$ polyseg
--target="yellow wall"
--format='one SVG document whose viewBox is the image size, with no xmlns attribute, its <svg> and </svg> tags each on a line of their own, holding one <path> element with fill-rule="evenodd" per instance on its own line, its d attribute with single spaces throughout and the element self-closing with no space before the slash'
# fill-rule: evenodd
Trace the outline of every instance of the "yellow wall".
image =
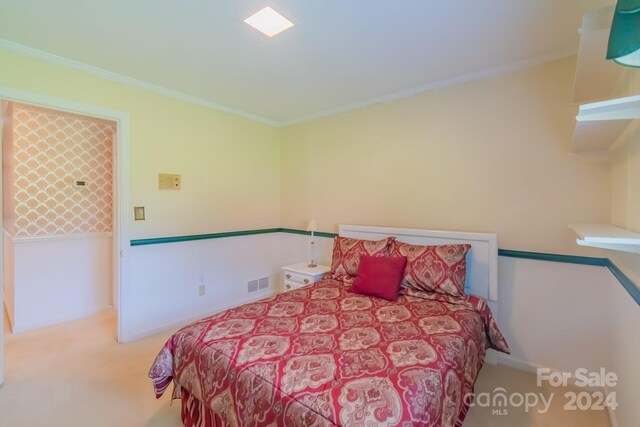
<svg viewBox="0 0 640 427">
<path fill-rule="evenodd" d="M 617 296 L 614 292 L 612 315 L 613 327 L 611 352 L 612 356 L 612 371 L 618 374 L 619 382 L 616 388 L 619 406 L 615 413 L 620 426 L 633 425 L 637 424 L 639 410 L 635 401 L 640 392 L 640 384 L 637 380 L 640 376 L 640 367 L 637 362 L 637 356 L 640 352 L 640 331 L 637 326 L 640 321 L 640 316 L 637 303 L 624 291 L 619 290 Z M 613 211 L 612 220 L 615 225 L 640 233 L 640 124 L 635 123 L 618 144 L 613 163 Z M 614 251 L 609 251 L 611 259 L 635 284 L 640 284 L 640 254 L 636 254 Z"/>
<path fill-rule="evenodd" d="M 502 248 L 555 252 L 596 254 L 589 249 L 578 248 L 566 225 L 573 221 L 608 222 L 611 216 L 611 166 L 568 154 L 575 110 L 570 104 L 575 62 L 570 58 L 510 74 L 427 93 L 405 99 L 279 129 L 120 84 L 78 71 L 0 51 L 0 85 L 129 113 L 131 118 L 131 204 L 147 207 L 147 221 L 132 223 L 132 238 L 152 237 L 283 226 L 302 229 L 309 218 L 316 218 L 322 231 L 335 231 L 340 223 L 497 232 Z M 182 173 L 183 189 L 178 192 L 157 190 L 158 172 Z"/>
<path fill-rule="evenodd" d="M 132 205 L 145 205 L 147 221 L 132 223 L 131 238 L 179 235 L 245 229 L 278 227 L 280 220 L 280 145 L 280 130 L 275 128 L 232 115 L 215 111 L 96 77 L 86 73 L 0 51 L 0 86 L 26 91 L 128 113 L 131 121 L 130 146 L 130 188 Z M 159 172 L 182 174 L 182 191 L 161 191 L 157 189 L 157 176 Z"/>
<path fill-rule="evenodd" d="M 634 124 L 623 137 L 616 150 L 612 168 L 613 196 L 613 209 L 612 220 L 614 225 L 640 233 L 640 124 Z M 621 252 L 611 252 L 611 257 L 636 283 L 640 283 L 640 255 Z"/>
<path fill-rule="evenodd" d="M 335 231 L 339 223 L 493 232 L 499 233 L 499 247 L 504 248 L 537 251 L 594 254 L 594 250 L 576 247 L 574 234 L 566 226 L 573 221 L 608 222 L 611 215 L 611 174 L 609 165 L 568 154 L 576 111 L 571 105 L 575 58 L 568 58 L 526 70 L 423 94 L 410 98 L 288 127 L 282 131 L 282 189 L 281 206 L 283 227 L 301 228 L 309 218 L 317 219 L 320 230 Z"/>
</svg>

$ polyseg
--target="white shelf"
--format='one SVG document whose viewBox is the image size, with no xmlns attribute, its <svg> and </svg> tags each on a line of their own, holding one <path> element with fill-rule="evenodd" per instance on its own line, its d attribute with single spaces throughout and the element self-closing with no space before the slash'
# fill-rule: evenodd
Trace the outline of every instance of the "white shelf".
<svg viewBox="0 0 640 427">
<path fill-rule="evenodd" d="M 606 224 L 579 223 L 569 224 L 569 228 L 575 231 L 580 238 L 575 241 L 579 245 L 636 253 L 640 253 L 640 234 L 621 228 Z"/>
<path fill-rule="evenodd" d="M 632 122 L 634 120 L 606 120 L 588 121 L 580 120 L 578 115 L 576 120 L 570 152 L 575 154 L 584 153 L 592 153 L 605 152 L 609 151 Z"/>
<path fill-rule="evenodd" d="M 624 67 L 606 59 L 606 54 L 611 22 L 615 6 L 609 6 L 585 14 L 580 32 L 580 41 L 573 98 L 574 103 L 580 104 L 571 146 L 571 153 L 606 152 L 612 148 L 633 121 L 640 118 L 640 70 L 628 67 Z"/>
<path fill-rule="evenodd" d="M 571 149 L 572 153 L 605 151 L 609 150 L 633 121 L 640 118 L 640 96 L 629 97 L 597 102 L 579 106 L 579 113 L 576 117 L 576 122 Z"/>
<path fill-rule="evenodd" d="M 602 101 L 581 105 L 579 108 L 579 113 L 576 119 L 579 121 L 601 121 L 633 119 L 640 118 L 640 95 L 631 96 Z"/>
</svg>

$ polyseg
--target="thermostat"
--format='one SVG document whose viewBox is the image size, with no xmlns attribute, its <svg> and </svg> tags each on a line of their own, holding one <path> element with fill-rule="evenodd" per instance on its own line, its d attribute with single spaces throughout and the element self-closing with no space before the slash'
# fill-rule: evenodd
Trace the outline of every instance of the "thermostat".
<svg viewBox="0 0 640 427">
<path fill-rule="evenodd" d="M 87 188 L 88 186 L 88 181 L 84 179 L 74 179 L 73 182 L 73 188 L 78 189 Z"/>
</svg>

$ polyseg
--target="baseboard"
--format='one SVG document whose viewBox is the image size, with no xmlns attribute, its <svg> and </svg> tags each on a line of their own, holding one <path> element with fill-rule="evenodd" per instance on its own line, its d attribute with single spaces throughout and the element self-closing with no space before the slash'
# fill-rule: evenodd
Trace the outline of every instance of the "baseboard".
<svg viewBox="0 0 640 427">
<path fill-rule="evenodd" d="M 218 313 L 222 311 L 242 305 L 255 302 L 261 299 L 275 295 L 275 293 L 271 290 L 265 290 L 267 291 L 257 292 L 250 297 L 240 300 L 233 304 L 222 306 L 191 316 L 182 319 L 177 321 L 166 323 L 156 327 L 139 332 L 137 332 L 121 337 L 120 343 L 127 343 L 146 338 L 162 333 L 176 330 L 198 320 Z"/>
<path fill-rule="evenodd" d="M 498 363 L 498 358 L 499 356 L 497 351 L 492 349 L 488 349 L 485 355 L 485 363 L 487 363 L 491 365 L 497 365 Z"/>
<path fill-rule="evenodd" d="M 497 364 L 502 365 L 516 369 L 522 371 L 535 374 L 537 373 L 537 369 L 542 368 L 542 366 L 535 365 L 530 363 L 519 360 L 509 355 L 501 354 L 497 354 Z"/>
<path fill-rule="evenodd" d="M 18 334 L 41 328 L 68 322 L 107 313 L 113 310 L 113 305 L 107 305 L 99 308 L 77 313 L 70 316 L 66 316 L 57 318 L 44 322 L 33 323 L 24 325 L 14 323 L 12 330 L 13 334 Z"/>
<path fill-rule="evenodd" d="M 519 360 L 509 355 L 502 354 L 498 354 L 498 364 L 506 366 L 529 373 L 537 374 L 538 369 L 547 369 L 551 372 L 564 372 L 563 370 L 557 369 L 551 367 L 539 365 Z M 602 387 L 593 387 L 577 384 L 575 378 L 570 377 L 567 382 L 570 386 L 591 391 L 604 391 Z"/>
</svg>

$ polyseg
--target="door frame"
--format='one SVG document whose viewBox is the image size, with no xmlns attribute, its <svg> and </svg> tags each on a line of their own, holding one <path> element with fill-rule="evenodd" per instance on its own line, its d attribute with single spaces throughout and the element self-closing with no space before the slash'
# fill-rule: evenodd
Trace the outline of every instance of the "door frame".
<svg viewBox="0 0 640 427">
<path fill-rule="evenodd" d="M 113 193 L 113 225 L 112 229 L 113 277 L 113 294 L 112 303 L 117 312 L 117 340 L 120 344 L 126 340 L 125 319 L 127 272 L 126 263 L 128 250 L 130 246 L 129 223 L 131 205 L 129 193 L 130 183 L 129 171 L 130 125 L 130 118 L 129 113 L 100 107 L 69 100 L 16 89 L 8 87 L 0 87 L 0 99 L 39 106 L 72 113 L 114 121 L 117 126 L 117 131 L 113 146 L 113 174 L 114 178 Z M 4 341 L 0 336 L 0 383 L 2 385 L 4 361 Z M 0 283 L 2 280 L 4 255 L 0 249 Z M 3 294 L 4 284 L 0 288 L 0 300 L 4 305 L 4 298 Z M 2 177 L 0 173 L 0 195 L 2 187 Z M 3 326 L 3 320 L 0 320 L 0 326 Z"/>
</svg>

